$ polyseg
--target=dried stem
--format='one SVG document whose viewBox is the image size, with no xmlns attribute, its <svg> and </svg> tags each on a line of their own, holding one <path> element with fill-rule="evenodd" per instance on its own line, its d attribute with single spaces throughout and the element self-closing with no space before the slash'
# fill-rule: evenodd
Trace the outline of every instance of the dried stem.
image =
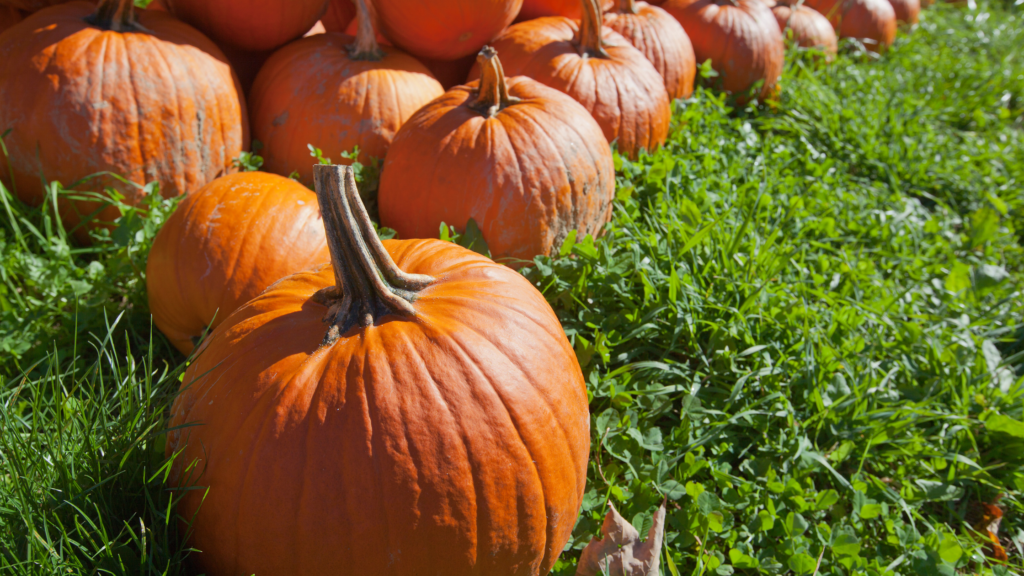
<svg viewBox="0 0 1024 576">
<path fill-rule="evenodd" d="M 323 345 L 330 345 L 355 326 L 368 328 L 381 318 L 393 314 L 409 317 L 416 316 L 416 311 L 412 304 L 417 298 L 417 293 L 435 282 L 431 276 L 407 274 L 398 268 L 378 238 L 360 197 L 351 166 L 317 165 L 314 169 L 315 184 L 334 270 L 336 285 L 320 291 L 313 297 L 317 301 L 330 307 L 323 321 L 330 325 L 323 341 Z"/>
<path fill-rule="evenodd" d="M 608 58 L 608 54 L 604 50 L 602 37 L 603 21 L 603 14 L 601 8 L 601 0 L 583 0 L 583 16 L 580 24 L 578 41 L 581 55 L 586 55 L 591 57 Z"/>
<path fill-rule="evenodd" d="M 349 47 L 350 58 L 356 60 L 379 61 L 385 56 L 377 41 L 373 22 L 375 13 L 372 4 L 372 0 L 352 0 L 356 3 L 357 11 L 357 22 L 358 26 L 355 43 Z"/>
<path fill-rule="evenodd" d="M 519 100 L 510 96 L 502 66 L 496 50 L 490 46 L 486 46 L 478 53 L 477 60 L 481 73 L 477 97 L 470 106 L 487 117 L 492 117 L 506 107 Z"/>
<path fill-rule="evenodd" d="M 134 0 L 100 0 L 96 12 L 85 19 L 89 24 L 108 30 L 117 32 L 135 30 L 139 29 L 135 16 Z"/>
</svg>

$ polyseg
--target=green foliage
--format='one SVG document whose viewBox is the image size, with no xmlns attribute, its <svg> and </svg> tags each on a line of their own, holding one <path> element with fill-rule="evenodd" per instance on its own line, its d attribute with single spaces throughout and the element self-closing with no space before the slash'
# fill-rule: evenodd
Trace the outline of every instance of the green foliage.
<svg viewBox="0 0 1024 576">
<path fill-rule="evenodd" d="M 937 6 L 883 58 L 873 58 L 849 48 L 828 68 L 810 54 L 790 55 L 781 96 L 770 107 L 731 109 L 724 98 L 701 88 L 692 100 L 676 103 L 673 137 L 665 149 L 632 162 L 617 157 L 618 187 L 614 219 L 600 239 L 570 235 L 555 258 L 539 258 L 523 273 L 545 294 L 561 319 L 586 375 L 592 410 L 592 455 L 581 517 L 554 574 L 572 575 L 579 551 L 598 530 L 609 499 L 645 535 L 658 504 L 670 500 L 662 572 L 673 574 L 897 575 L 1019 572 L 1024 546 L 1021 495 L 1024 485 L 1024 119 L 1024 28 L 1019 16 L 994 5 L 975 10 Z M 0 461 L 0 568 L 12 574 L 184 574 L 186 553 L 172 505 L 177 493 L 166 490 L 162 430 L 183 360 L 150 327 L 144 291 L 145 258 L 155 232 L 175 206 L 151 189 L 142 207 L 121 206 L 124 215 L 89 248 L 74 247 L 53 215 L 57 198 L 71 194 L 55 184 L 43 208 L 27 208 L 0 188 Z M 972 505 L 1002 497 L 1007 512 L 1001 530 L 1012 566 L 989 564 L 973 528 Z M 443 225 L 441 237 L 485 253 L 487 246 L 475 223 L 461 232 Z M 380 175 L 373 163 L 357 174 L 365 189 Z M 242 168 L 259 168 L 255 154 L 238 159 Z"/>
</svg>

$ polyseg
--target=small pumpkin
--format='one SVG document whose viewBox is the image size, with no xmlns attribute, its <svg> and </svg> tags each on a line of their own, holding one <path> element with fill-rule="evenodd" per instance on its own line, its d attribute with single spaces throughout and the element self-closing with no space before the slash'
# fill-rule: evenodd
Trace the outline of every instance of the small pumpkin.
<svg viewBox="0 0 1024 576">
<path fill-rule="evenodd" d="M 918 23 L 922 5 L 921 0 L 889 0 L 894 10 L 897 22 L 901 24 L 913 25 Z"/>
<path fill-rule="evenodd" d="M 198 358 L 189 366 L 172 409 L 166 454 L 177 454 L 169 480 L 178 486 L 201 485 L 209 489 L 182 491 L 177 514 L 189 520 L 199 570 L 212 575 L 251 574 L 400 574 L 410 576 L 547 575 L 571 534 L 584 494 L 590 438 L 590 417 L 582 372 L 559 321 L 539 291 L 517 272 L 452 243 L 435 240 L 379 241 L 359 199 L 350 167 L 318 165 L 315 178 L 333 263 L 283 279 L 228 317 L 204 343 Z"/>
<path fill-rule="evenodd" d="M 806 6 L 799 0 L 780 0 L 772 3 L 771 9 L 781 30 L 790 37 L 799 47 L 819 49 L 824 53 L 827 60 L 832 60 L 838 52 L 838 39 L 835 32 L 827 18 L 815 10 Z"/>
<path fill-rule="evenodd" d="M 562 16 L 578 20 L 583 17 L 583 9 L 579 0 L 523 0 L 522 8 L 516 20 L 518 22 L 549 16 Z M 607 11 L 614 8 L 616 0 L 602 0 L 601 11 Z"/>
<path fill-rule="evenodd" d="M 184 354 L 190 354 L 204 332 L 220 325 L 238 308 L 258 295 L 275 281 L 311 266 L 330 261 L 316 195 L 304 186 L 288 178 L 260 172 L 248 172 L 221 177 L 186 197 L 155 238 L 147 264 L 147 286 L 150 310 L 157 328 Z"/>
<path fill-rule="evenodd" d="M 663 78 L 645 56 L 620 35 L 603 25 L 603 15 L 596 0 L 583 0 L 585 11 L 581 22 L 562 17 L 546 17 L 514 24 L 490 44 L 501 56 L 506 73 L 510 76 L 527 76 L 572 96 L 586 108 L 598 122 L 608 140 L 617 142 L 618 149 L 630 157 L 636 157 L 642 149 L 653 150 L 661 146 L 667 137 L 671 114 L 670 101 Z M 475 67 L 470 79 L 479 77 L 479 70 Z"/>
<path fill-rule="evenodd" d="M 69 186 L 98 172 L 112 172 L 140 185 L 157 180 L 166 198 L 193 191 L 232 169 L 232 162 L 248 145 L 248 123 L 238 84 L 222 52 L 201 33 L 167 14 L 150 10 L 136 12 L 132 0 L 102 0 L 98 5 L 79 0 L 37 12 L 0 37 L 0 125 L 12 130 L 5 140 L 17 195 L 25 202 L 36 206 L 44 200 L 40 174 Z M 108 185 L 119 190 L 130 204 L 140 200 L 143 190 L 110 177 L 101 177 L 82 185 L 80 189 L 97 191 Z M 102 205 L 82 201 L 64 205 L 64 224 L 71 229 Z M 99 221 L 111 221 L 120 214 L 109 205 L 96 216 Z M 80 242 L 89 239 L 84 226 L 75 232 Z M 10 188 L 9 171 L 0 169 L 0 176 Z"/>
<path fill-rule="evenodd" d="M 482 73 L 480 81 L 452 89 L 417 112 L 398 133 L 383 168 L 378 199 L 382 223 L 397 230 L 402 238 L 434 238 L 442 221 L 463 231 L 471 218 L 477 223 L 495 260 L 512 259 L 512 265 L 532 260 L 535 255 L 553 255 L 571 231 L 597 235 L 610 216 L 615 184 L 612 154 L 601 130 L 586 109 L 565 94 L 522 76 L 506 79 L 496 52 L 487 46 L 478 57 Z"/>
<path fill-rule="evenodd" d="M 897 26 L 895 11 L 888 0 L 805 0 L 805 4 L 826 16 L 841 37 L 858 39 L 870 51 L 878 53 L 884 52 L 895 41 Z"/>
<path fill-rule="evenodd" d="M 775 93 L 785 60 L 784 41 L 778 25 L 770 9 L 760 0 L 669 0 L 661 6 L 680 22 L 692 41 L 698 64 L 710 59 L 724 90 L 736 94 L 745 94 L 760 82 L 761 86 L 758 95 L 763 98 Z"/>
<path fill-rule="evenodd" d="M 273 50 L 301 36 L 311 28 L 326 11 L 328 0 L 163 0 L 171 13 L 207 34 L 221 45 L 228 45 L 244 51 L 259 52 Z"/>
<path fill-rule="evenodd" d="M 672 16 L 660 8 L 642 1 L 632 0 L 620 0 L 616 10 L 605 15 L 605 25 L 620 34 L 645 55 L 663 77 L 670 98 L 688 98 L 693 92 L 696 73 L 696 61 L 693 47 L 684 29 Z"/>
<path fill-rule="evenodd" d="M 0 33 L 13 26 L 19 23 L 23 20 L 24 16 L 19 9 L 0 6 Z"/>
<path fill-rule="evenodd" d="M 358 146 L 360 150 L 359 160 L 367 163 L 369 158 L 384 158 L 397 131 L 419 108 L 445 92 L 425 66 L 398 48 L 388 47 L 385 52 L 377 45 L 366 1 L 360 0 L 360 29 L 357 37 L 329 33 L 302 39 L 282 48 L 271 57 L 259 73 L 250 96 L 254 137 L 265 145 L 263 155 L 267 171 L 285 175 L 297 171 L 303 183 L 311 186 L 313 182 L 309 144 L 320 148 L 330 155 L 349 151 Z"/>
<path fill-rule="evenodd" d="M 511 23 L 520 10 L 523 0 L 376 0 L 382 31 L 393 43 L 418 57 L 439 60 L 454 60 L 474 54 L 498 33 Z"/>
</svg>

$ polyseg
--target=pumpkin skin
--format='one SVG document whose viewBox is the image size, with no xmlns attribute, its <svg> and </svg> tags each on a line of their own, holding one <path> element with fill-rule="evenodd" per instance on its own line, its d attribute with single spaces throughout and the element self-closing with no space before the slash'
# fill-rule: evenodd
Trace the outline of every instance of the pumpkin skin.
<svg viewBox="0 0 1024 576">
<path fill-rule="evenodd" d="M 431 73 L 440 83 L 445 90 L 448 90 L 455 86 L 466 83 L 471 70 L 476 61 L 476 55 L 471 55 L 466 57 L 455 60 L 439 60 L 421 59 L 421 63 L 429 69 Z"/>
<path fill-rule="evenodd" d="M 581 19 L 583 14 L 582 3 L 578 0 L 523 0 L 522 8 L 516 20 L 518 22 L 549 16 L 562 16 L 573 19 Z M 602 0 L 602 10 L 607 11 L 614 8 L 616 0 Z"/>
<path fill-rule="evenodd" d="M 29 13 L 36 12 L 45 8 L 69 2 L 69 0 L 0 0 L 0 7 L 6 7 L 20 10 Z"/>
<path fill-rule="evenodd" d="M 568 96 L 524 76 L 507 79 L 507 96 L 515 100 L 491 115 L 479 111 L 480 82 L 457 86 L 416 113 L 398 133 L 382 171 L 378 200 L 382 224 L 397 230 L 402 238 L 428 238 L 436 235 L 442 221 L 464 231 L 470 217 L 478 224 L 495 260 L 531 261 L 535 255 L 553 255 L 571 230 L 596 236 L 610 217 L 615 186 L 613 157 L 600 127 L 584 108 Z"/>
<path fill-rule="evenodd" d="M 406 272 L 433 275 L 435 282 L 417 294 L 412 317 L 388 315 L 341 333 L 337 340 L 322 345 L 326 307 L 317 295 L 336 284 L 334 266 L 288 276 L 231 315 L 204 344 L 202 353 L 189 368 L 172 410 L 171 428 L 197 421 L 203 423 L 168 433 L 167 454 L 181 450 L 170 476 L 179 485 L 198 483 L 210 489 L 185 491 L 177 513 L 194 520 L 191 544 L 204 551 L 194 556 L 206 574 L 229 574 L 469 576 L 542 575 L 549 571 L 571 533 L 584 491 L 590 436 L 587 397 L 580 368 L 558 321 L 540 293 L 516 272 L 453 244 L 435 240 L 385 241 L 382 249 Z M 193 462 L 203 475 L 190 478 L 182 465 Z"/>
<path fill-rule="evenodd" d="M 580 23 L 563 17 L 548 17 L 527 21 L 511 26 L 490 44 L 500 55 L 507 76 L 527 76 L 573 97 L 589 111 L 601 127 L 607 140 L 616 142 L 622 154 L 635 158 L 642 149 L 653 151 L 662 145 L 667 137 L 671 114 L 670 100 L 662 77 L 646 57 L 619 34 L 608 28 L 587 20 Z M 469 79 L 479 78 L 479 71 L 475 66 Z M 603 50 L 608 56 L 596 56 L 597 49 Z M 595 31 L 591 34 L 587 32 L 588 27 Z M 593 0 L 584 0 L 590 3 L 593 9 Z"/>
<path fill-rule="evenodd" d="M 311 186 L 313 181 L 309 144 L 321 148 L 328 157 L 350 151 L 357 145 L 360 150 L 359 161 L 366 163 L 370 157 L 384 159 L 398 129 L 420 108 L 445 92 L 425 66 L 398 48 L 387 47 L 381 60 L 349 52 L 358 40 L 350 36 L 328 33 L 299 40 L 279 50 L 267 61 L 257 78 L 250 96 L 254 137 L 264 144 L 263 156 L 266 170 L 283 175 L 298 171 L 302 182 Z M 371 51 L 379 50 L 373 43 Z"/>
<path fill-rule="evenodd" d="M 662 76 L 671 99 L 687 98 L 692 95 L 696 73 L 696 59 L 692 44 L 684 29 L 672 16 L 660 8 L 641 1 L 623 0 L 619 5 L 618 9 L 605 15 L 605 25 L 620 34 L 647 57 Z"/>
<path fill-rule="evenodd" d="M 333 32 L 345 32 L 349 25 L 355 21 L 357 13 L 355 3 L 351 0 L 330 0 L 327 7 L 325 14 L 321 17 L 321 21 L 326 31 Z"/>
<path fill-rule="evenodd" d="M 870 52 L 883 53 L 895 40 L 897 29 L 895 12 L 888 0 L 806 0 L 805 4 L 826 16 L 830 21 L 840 37 L 859 39 Z"/>
<path fill-rule="evenodd" d="M 301 36 L 310 29 L 325 12 L 329 0 L 163 0 L 171 13 L 207 34 L 220 45 L 229 45 L 242 50 L 256 52 L 273 50 Z"/>
<path fill-rule="evenodd" d="M 383 34 L 396 45 L 418 57 L 439 60 L 455 60 L 476 53 L 496 35 L 511 23 L 520 10 L 523 0 L 374 0 Z"/>
<path fill-rule="evenodd" d="M 920 0 L 889 0 L 894 10 L 897 22 L 903 24 L 913 25 L 918 23 L 922 5 Z"/>
<path fill-rule="evenodd" d="M 0 6 L 0 33 L 13 26 L 19 23 L 23 20 L 23 16 L 20 10 L 17 9 Z"/>
<path fill-rule="evenodd" d="M 771 8 L 773 14 L 784 35 L 789 30 L 795 43 L 799 46 L 806 48 L 816 48 L 823 51 L 827 60 L 831 61 L 838 52 L 838 38 L 828 19 L 818 12 L 802 4 L 791 5 L 780 1 Z"/>
<path fill-rule="evenodd" d="M 739 94 L 747 92 L 759 81 L 763 83 L 758 95 L 766 98 L 774 93 L 783 68 L 785 55 L 783 37 L 771 11 L 761 0 L 669 0 L 661 6 L 679 21 L 690 37 L 699 64 L 711 58 L 713 67 L 719 74 L 723 89 L 730 93 Z"/>
<path fill-rule="evenodd" d="M 168 198 L 195 190 L 232 169 L 232 160 L 248 147 L 248 123 L 238 84 L 221 51 L 198 31 L 164 13 L 146 10 L 136 14 L 143 31 L 112 32 L 86 23 L 97 7 L 87 2 L 71 2 L 30 15 L 23 23 L 0 37 L 0 125 L 13 129 L 5 140 L 18 198 L 34 206 L 44 200 L 39 174 L 70 186 L 81 178 L 107 170 L 138 184 L 159 181 L 162 195 Z M 109 177 L 101 177 L 81 185 L 78 189 L 100 191 L 107 185 L 120 191 L 129 203 L 137 203 L 145 192 Z M 62 206 L 65 227 L 78 225 L 81 216 L 97 210 L 97 203 L 78 201 Z M 98 215 L 98 221 L 113 221 L 120 213 L 110 205 Z M 84 226 L 75 232 L 79 241 L 89 241 Z M 10 186 L 7 169 L 0 176 Z M 61 146 L 48 145 L 60 140 Z"/>
<path fill-rule="evenodd" d="M 208 327 L 216 328 L 235 310 L 259 294 L 271 284 L 288 275 L 330 260 L 316 195 L 304 186 L 288 178 L 260 172 L 247 172 L 222 177 L 186 197 L 155 238 L 147 264 L 147 282 L 149 305 L 155 324 L 177 349 L 187 355 Z"/>
</svg>

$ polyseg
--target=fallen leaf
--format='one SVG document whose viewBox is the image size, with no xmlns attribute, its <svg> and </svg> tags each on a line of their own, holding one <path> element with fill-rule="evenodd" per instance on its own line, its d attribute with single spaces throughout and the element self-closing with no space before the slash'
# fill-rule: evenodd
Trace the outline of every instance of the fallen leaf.
<svg viewBox="0 0 1024 576">
<path fill-rule="evenodd" d="M 655 512 L 652 525 L 646 541 L 640 542 L 639 532 L 621 516 L 610 502 L 602 527 L 603 538 L 592 540 L 582 552 L 575 576 L 660 576 L 659 563 L 664 531 L 666 505 L 664 501 L 660 508 Z"/>
</svg>

